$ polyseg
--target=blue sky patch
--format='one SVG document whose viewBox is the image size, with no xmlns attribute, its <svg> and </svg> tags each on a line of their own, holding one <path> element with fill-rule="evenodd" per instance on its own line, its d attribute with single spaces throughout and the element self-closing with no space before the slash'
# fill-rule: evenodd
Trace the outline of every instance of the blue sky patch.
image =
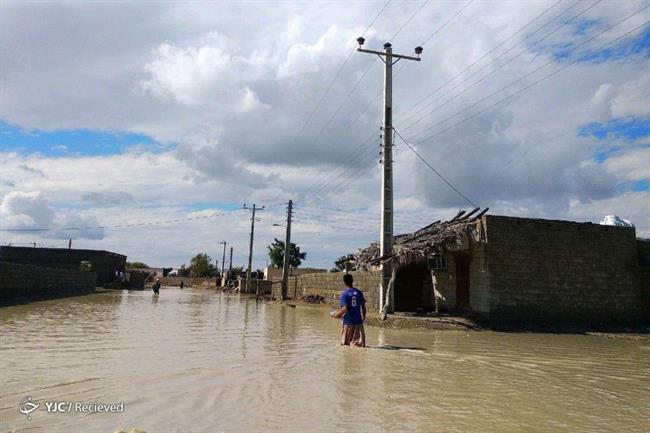
<svg viewBox="0 0 650 433">
<path fill-rule="evenodd" d="M 650 57 L 650 28 L 647 26 L 638 34 L 631 38 L 624 39 L 619 43 L 601 50 L 590 52 L 580 58 L 582 62 L 600 63 L 623 58 L 635 55 L 641 55 L 645 57 Z"/>
<path fill-rule="evenodd" d="M 147 135 L 120 131 L 88 130 L 83 129 L 77 130 L 60 130 L 48 131 L 36 130 L 28 131 L 0 120 L 0 152 L 7 151 L 12 151 L 24 154 L 40 153 L 46 156 L 65 156 L 76 155 L 91 156 L 119 154 L 132 147 L 141 145 L 153 151 L 161 150 L 165 148 Z"/>
<path fill-rule="evenodd" d="M 600 140 L 602 140 L 608 137 L 619 138 L 633 140 L 645 137 L 650 136 L 650 118 L 621 118 L 614 119 L 606 123 L 593 122 L 585 125 L 579 131 L 578 136 L 587 137 L 592 136 Z"/>
<path fill-rule="evenodd" d="M 638 181 L 634 182 L 632 189 L 636 192 L 646 191 L 650 190 L 650 179 L 643 179 Z"/>
<path fill-rule="evenodd" d="M 582 36 L 587 34 L 590 30 L 600 26 L 601 21 L 597 19 L 584 19 L 576 22 L 575 28 L 574 35 L 578 36 Z"/>
</svg>

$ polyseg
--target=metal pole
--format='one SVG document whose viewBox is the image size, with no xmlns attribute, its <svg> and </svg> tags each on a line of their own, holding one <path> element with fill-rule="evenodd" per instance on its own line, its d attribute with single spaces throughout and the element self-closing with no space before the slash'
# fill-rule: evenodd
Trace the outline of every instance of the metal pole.
<svg viewBox="0 0 650 433">
<path fill-rule="evenodd" d="M 288 204 L 287 213 L 287 218 L 286 233 L 284 253 L 282 280 L 281 295 L 281 300 L 284 300 L 287 296 L 288 285 L 289 269 L 290 259 L 291 237 L 292 204 L 292 200 L 289 200 Z"/>
<path fill-rule="evenodd" d="M 382 134 L 383 138 L 382 143 L 382 162 L 383 166 L 382 175 L 381 206 L 382 212 L 381 216 L 380 237 L 380 257 L 386 257 L 392 254 L 393 246 L 393 204 L 392 133 L 392 48 L 390 43 L 384 44 L 385 52 L 384 93 L 384 112 Z M 380 302 L 380 309 L 388 302 L 388 312 L 392 312 L 392 299 L 386 299 L 388 286 L 391 276 L 391 263 L 385 262 L 380 265 L 381 273 Z"/>
</svg>

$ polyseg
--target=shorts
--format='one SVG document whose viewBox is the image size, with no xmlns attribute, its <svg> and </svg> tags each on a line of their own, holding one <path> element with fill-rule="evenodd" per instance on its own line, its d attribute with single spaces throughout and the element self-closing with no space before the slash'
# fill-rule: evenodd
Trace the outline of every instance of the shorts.
<svg viewBox="0 0 650 433">
<path fill-rule="evenodd" d="M 366 347 L 365 337 L 365 333 L 363 325 L 364 324 L 350 325 L 342 324 L 341 345 L 347 345 L 357 347 Z"/>
</svg>

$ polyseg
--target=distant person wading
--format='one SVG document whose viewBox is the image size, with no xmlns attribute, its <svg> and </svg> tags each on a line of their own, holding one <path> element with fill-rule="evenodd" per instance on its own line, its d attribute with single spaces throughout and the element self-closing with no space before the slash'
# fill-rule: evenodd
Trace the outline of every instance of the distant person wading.
<svg viewBox="0 0 650 433">
<path fill-rule="evenodd" d="M 342 293 L 340 299 L 340 310 L 332 313 L 332 317 L 336 319 L 343 319 L 342 323 L 341 344 L 358 347 L 365 347 L 365 333 L 363 323 L 365 320 L 367 311 L 365 305 L 366 301 L 362 292 L 353 286 L 353 276 L 346 273 L 343 277 L 343 281 L 346 287 Z"/>
<path fill-rule="evenodd" d="M 161 286 L 160 279 L 156 279 L 152 287 L 154 294 L 158 295 Z"/>
</svg>

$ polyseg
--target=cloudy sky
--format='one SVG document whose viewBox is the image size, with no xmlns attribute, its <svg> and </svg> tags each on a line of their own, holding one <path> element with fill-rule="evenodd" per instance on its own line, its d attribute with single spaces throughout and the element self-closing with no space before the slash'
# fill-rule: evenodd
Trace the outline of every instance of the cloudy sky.
<svg viewBox="0 0 650 433">
<path fill-rule="evenodd" d="M 293 239 L 308 255 L 305 265 L 331 267 L 334 259 L 378 239 L 380 179 L 379 151 L 383 65 L 376 56 L 354 52 L 357 37 L 364 34 L 367 48 L 379 49 L 389 40 L 397 53 L 412 54 L 415 46 L 423 45 L 422 62 L 401 61 L 394 66 L 394 122 L 397 132 L 470 201 L 497 214 L 597 222 L 612 213 L 634 222 L 639 236 L 650 237 L 650 10 L 648 1 L 582 0 L 375 1 L 195 2 L 3 2 L 0 11 L 0 244 L 66 246 L 70 236 L 74 246 L 116 251 L 156 266 L 178 266 L 200 251 L 221 259 L 221 239 L 234 245 L 234 265 L 246 263 L 251 214 L 241 209 L 244 203 L 267 206 L 256 223 L 255 266 L 267 265 L 265 246 L 284 233 L 285 204 L 291 198 L 296 204 Z M 395 149 L 396 229 L 404 232 L 473 206 L 426 167 L 398 137 Z"/>
</svg>

